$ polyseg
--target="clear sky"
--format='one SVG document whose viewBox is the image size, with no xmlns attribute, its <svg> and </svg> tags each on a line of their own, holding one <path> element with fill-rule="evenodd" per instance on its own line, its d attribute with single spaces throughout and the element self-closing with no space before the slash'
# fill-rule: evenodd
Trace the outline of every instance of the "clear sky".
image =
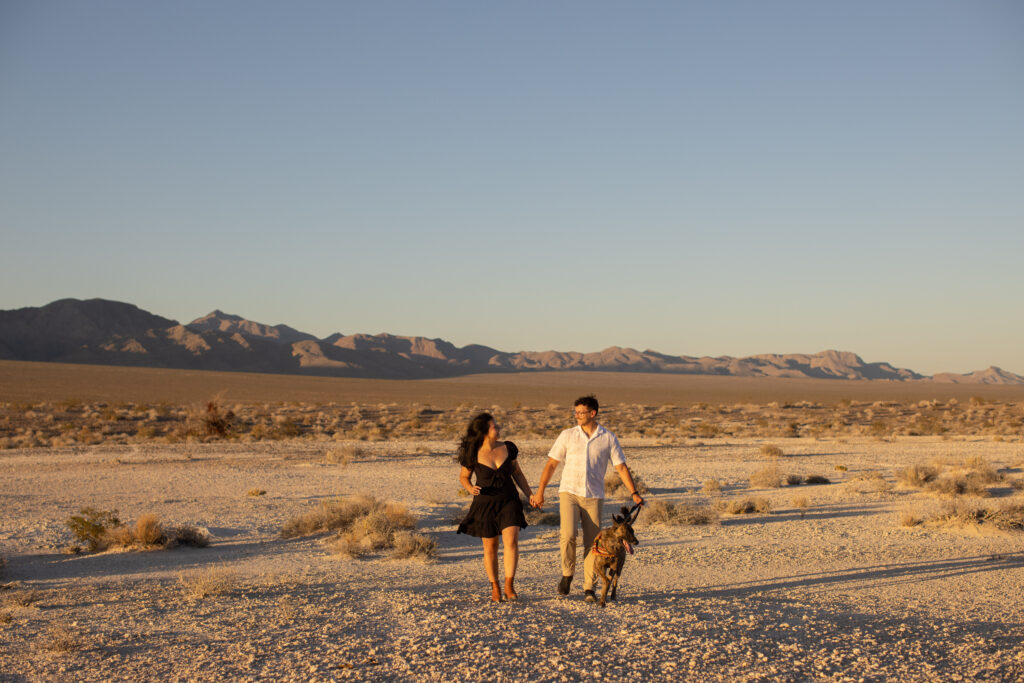
<svg viewBox="0 0 1024 683">
<path fill-rule="evenodd" d="M 1024 2 L 943 0 L 650 2 L 187 2 L 1 0 L 0 13 L 0 309 L 39 306 L 60 298 L 110 297 L 186 323 L 216 308 L 268 324 L 285 323 L 323 337 L 335 331 L 419 335 L 513 350 L 596 350 L 615 345 L 694 355 L 814 352 L 833 347 L 926 373 L 980 369 L 993 364 L 1024 374 Z"/>
</svg>

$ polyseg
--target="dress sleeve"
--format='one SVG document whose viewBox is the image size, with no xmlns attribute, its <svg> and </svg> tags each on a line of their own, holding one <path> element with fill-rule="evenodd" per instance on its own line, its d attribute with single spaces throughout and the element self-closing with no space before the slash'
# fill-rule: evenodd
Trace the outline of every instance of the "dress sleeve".
<svg viewBox="0 0 1024 683">
<path fill-rule="evenodd" d="M 508 460 L 511 461 L 515 460 L 518 457 L 519 451 L 518 447 L 511 441 L 506 441 L 505 443 L 508 453 Z"/>
</svg>

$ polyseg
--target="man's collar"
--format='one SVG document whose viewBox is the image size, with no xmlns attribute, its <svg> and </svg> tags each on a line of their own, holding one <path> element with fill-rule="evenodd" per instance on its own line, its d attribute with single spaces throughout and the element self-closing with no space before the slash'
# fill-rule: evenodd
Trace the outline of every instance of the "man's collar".
<svg viewBox="0 0 1024 683">
<path fill-rule="evenodd" d="M 586 431 L 584 430 L 582 425 L 577 425 L 576 429 L 577 427 L 588 439 L 593 438 L 598 435 L 604 430 L 603 425 L 597 423 L 596 427 L 592 435 L 587 436 Z"/>
</svg>

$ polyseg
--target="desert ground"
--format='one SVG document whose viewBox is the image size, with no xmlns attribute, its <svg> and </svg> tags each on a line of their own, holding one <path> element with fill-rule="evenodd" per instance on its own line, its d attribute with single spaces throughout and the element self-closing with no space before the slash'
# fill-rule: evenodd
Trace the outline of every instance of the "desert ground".
<svg viewBox="0 0 1024 683">
<path fill-rule="evenodd" d="M 0 410 L 0 680 L 564 680 L 641 678 L 651 680 L 1021 680 L 1024 656 L 1019 646 L 1024 620 L 1024 448 L 1020 436 L 1022 407 L 1012 395 L 915 394 L 890 400 L 864 389 L 797 400 L 765 390 L 756 396 L 659 394 L 647 404 L 612 394 L 604 421 L 621 436 L 630 466 L 649 490 L 635 527 L 640 544 L 626 565 L 618 600 L 603 608 L 583 602 L 580 568 L 569 597 L 558 596 L 557 526 L 537 512 L 520 537 L 519 601 L 491 605 L 478 540 L 453 533 L 469 499 L 460 493 L 453 451 L 459 423 L 489 403 L 473 398 L 449 402 L 372 387 L 367 401 L 292 395 L 284 403 L 230 393 L 217 399 L 162 395 L 159 382 L 145 392 L 99 395 L 14 384 Z M 561 404 L 542 404 L 540 396 L 512 390 L 493 406 L 509 438 L 521 445 L 523 469 L 534 486 L 554 435 L 569 424 L 574 387 L 565 384 Z M 126 524 L 108 531 L 140 529 L 139 518 L 210 534 L 207 547 L 118 542 L 91 549 L 67 522 L 85 509 L 114 513 Z M 314 522 L 345 504 L 366 505 L 370 495 L 408 530 L 383 528 L 384 513 L 320 531 Z M 555 512 L 557 474 L 544 512 Z M 610 491 L 605 523 L 620 502 Z M 399 536 L 420 541 L 402 551 Z"/>
</svg>

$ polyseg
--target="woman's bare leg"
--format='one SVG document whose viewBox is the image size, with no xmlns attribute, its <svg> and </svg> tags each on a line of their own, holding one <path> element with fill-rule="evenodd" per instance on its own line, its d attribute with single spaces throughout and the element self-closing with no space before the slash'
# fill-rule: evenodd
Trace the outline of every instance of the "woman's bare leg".
<svg viewBox="0 0 1024 683">
<path fill-rule="evenodd" d="M 483 558 L 486 572 L 492 588 L 492 601 L 499 602 L 502 598 L 500 588 L 498 582 L 498 553 L 499 537 L 495 536 L 490 538 L 483 538 Z"/>
<path fill-rule="evenodd" d="M 505 592 L 507 597 L 511 600 L 517 599 L 517 595 L 513 584 L 517 568 L 519 552 L 518 543 L 520 530 L 518 526 L 510 526 L 502 530 L 502 536 L 504 548 Z"/>
</svg>

